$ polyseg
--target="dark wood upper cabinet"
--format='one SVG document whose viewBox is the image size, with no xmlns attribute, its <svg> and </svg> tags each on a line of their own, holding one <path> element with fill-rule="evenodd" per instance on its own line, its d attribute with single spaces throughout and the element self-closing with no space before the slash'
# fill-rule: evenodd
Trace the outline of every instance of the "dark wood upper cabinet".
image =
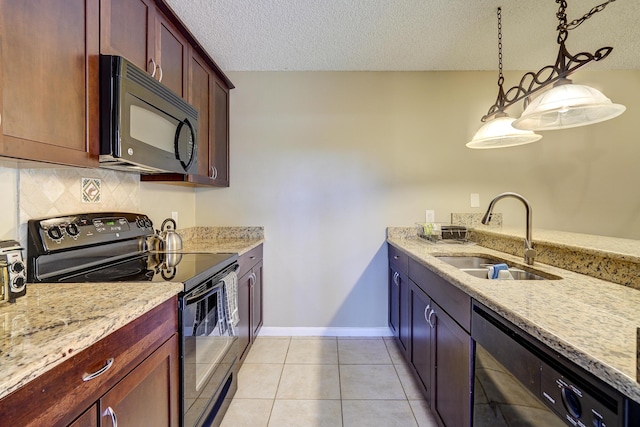
<svg viewBox="0 0 640 427">
<path fill-rule="evenodd" d="M 167 19 L 162 13 L 158 11 L 156 23 L 156 49 L 158 61 L 158 68 L 156 77 L 164 84 L 177 94 L 186 99 L 187 97 L 188 75 L 188 57 L 189 45 L 186 39 Z"/>
<path fill-rule="evenodd" d="M 101 24 L 100 35 L 100 53 L 123 56 L 140 68 L 152 73 L 154 69 L 154 65 L 151 60 L 155 57 L 155 3 L 151 0 L 103 0 L 100 5 L 100 20 Z"/>
<path fill-rule="evenodd" d="M 202 55 L 192 48 L 189 52 L 187 88 L 187 101 L 198 110 L 198 160 L 197 174 L 158 174 L 141 176 L 141 181 L 158 181 L 187 183 L 193 185 L 220 186 L 225 187 L 229 186 L 229 88 L 218 76 Z"/>
<path fill-rule="evenodd" d="M 143 175 L 141 180 L 180 182 L 199 185 L 229 186 L 229 92 L 234 86 L 163 0 L 40 0 L 24 1 L 0 0 L 0 153 L 0 157 L 6 157 L 83 167 L 98 167 L 100 138 L 99 83 L 99 53 L 123 56 L 150 74 L 174 92 L 195 106 L 199 112 L 198 155 L 198 172 L 191 175 L 171 174 Z"/>
<path fill-rule="evenodd" d="M 213 179 L 216 185 L 223 186 L 229 186 L 230 177 L 229 176 L 229 89 L 223 83 L 216 79 L 214 87 L 214 101 L 215 125 L 213 130 L 214 138 L 210 145 L 210 160 L 213 164 Z"/>
<path fill-rule="evenodd" d="M 181 97 L 186 98 L 187 55 L 189 44 L 187 40 L 180 32 L 156 6 L 152 0 L 102 0 L 100 6 L 100 53 L 123 56 L 140 68 L 145 70 Z"/>
<path fill-rule="evenodd" d="M 98 69 L 99 35 L 99 0 L 56 0 L 22 1 L 0 0 L 0 27 L 1 47 L 0 70 L 0 156 L 86 167 L 98 167 L 99 136 Z"/>
</svg>

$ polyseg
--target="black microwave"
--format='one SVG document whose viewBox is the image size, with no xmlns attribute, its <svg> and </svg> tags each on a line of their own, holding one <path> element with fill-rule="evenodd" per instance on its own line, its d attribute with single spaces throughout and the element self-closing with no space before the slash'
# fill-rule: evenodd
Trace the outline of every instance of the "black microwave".
<svg viewBox="0 0 640 427">
<path fill-rule="evenodd" d="M 100 166 L 105 168 L 146 174 L 153 173 L 188 173 L 197 171 L 197 145 L 198 111 L 192 106 L 145 72 L 121 56 L 100 55 Z"/>
</svg>

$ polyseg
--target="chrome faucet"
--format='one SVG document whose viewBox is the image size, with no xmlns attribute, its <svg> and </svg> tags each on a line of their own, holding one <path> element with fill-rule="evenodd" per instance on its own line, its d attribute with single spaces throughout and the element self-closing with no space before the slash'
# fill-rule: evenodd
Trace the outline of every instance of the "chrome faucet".
<svg viewBox="0 0 640 427">
<path fill-rule="evenodd" d="M 532 209 L 530 204 L 522 195 L 511 192 L 506 192 L 496 196 L 489 204 L 487 211 L 481 221 L 485 225 L 489 223 L 493 209 L 497 201 L 507 197 L 512 197 L 518 199 L 525 205 L 526 213 L 526 236 L 524 242 L 524 260 L 529 265 L 533 265 L 535 257 L 537 253 L 533 246 L 532 237 Z"/>
</svg>

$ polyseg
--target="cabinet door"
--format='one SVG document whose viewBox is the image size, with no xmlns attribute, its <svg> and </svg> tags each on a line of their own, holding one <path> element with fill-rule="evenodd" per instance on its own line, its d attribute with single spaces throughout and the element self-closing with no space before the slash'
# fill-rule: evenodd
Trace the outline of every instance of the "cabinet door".
<svg viewBox="0 0 640 427">
<path fill-rule="evenodd" d="M 388 294 L 389 305 L 388 310 L 388 321 L 390 329 L 393 331 L 395 337 L 399 339 L 400 317 L 400 296 L 399 273 L 392 265 L 389 269 Z"/>
<path fill-rule="evenodd" d="M 251 290 L 251 326 L 252 324 L 251 341 L 253 342 L 258 334 L 263 322 L 263 301 L 262 297 L 263 279 L 263 261 L 261 260 L 252 270 L 253 278 L 253 282 Z"/>
<path fill-rule="evenodd" d="M 24 1 L 0 0 L 0 36 L 1 40 L 0 77 L 0 91 L 2 102 L 0 108 L 0 156 L 10 157 L 79 166 L 97 167 L 99 146 L 98 60 L 99 42 L 99 0 L 42 0 Z"/>
<path fill-rule="evenodd" d="M 237 326 L 238 344 L 238 356 L 240 361 L 243 362 L 245 358 L 249 348 L 251 332 L 250 313 L 250 308 L 251 282 L 250 284 L 251 270 L 239 278 L 238 287 L 238 304 L 239 322 Z"/>
<path fill-rule="evenodd" d="M 432 381 L 434 366 L 432 358 L 432 337 L 434 333 L 433 324 L 429 319 L 433 319 L 431 301 L 429 297 L 414 283 L 411 283 L 410 290 L 410 301 L 412 308 L 411 324 L 410 328 L 411 332 L 411 362 L 423 385 L 427 401 L 431 403 L 433 396 L 433 388 Z"/>
<path fill-rule="evenodd" d="M 409 283 L 407 275 L 402 272 L 392 264 L 390 270 L 389 295 L 389 320 L 391 328 L 393 329 L 400 345 L 406 356 L 409 351 L 410 345 L 410 312 L 409 289 Z"/>
<path fill-rule="evenodd" d="M 176 333 L 100 399 L 101 425 L 106 426 L 115 425 L 114 419 L 122 426 L 178 426 L 180 418 L 179 409 L 179 367 L 177 334 Z"/>
<path fill-rule="evenodd" d="M 188 101 L 199 111 L 198 124 L 197 159 L 198 163 L 197 174 L 201 177 L 205 177 L 206 181 L 212 176 L 210 154 L 210 145 L 212 140 L 213 108 L 212 94 L 213 92 L 213 77 L 209 68 L 201 57 L 191 49 L 189 68 L 189 80 Z"/>
<path fill-rule="evenodd" d="M 98 427 L 98 413 L 97 404 L 94 404 L 79 417 L 73 422 L 68 427 Z"/>
<path fill-rule="evenodd" d="M 431 322 L 435 324 L 435 335 L 433 340 L 435 361 L 434 380 L 435 398 L 432 399 L 431 407 L 445 426 L 471 426 L 471 407 L 472 403 L 471 384 L 473 377 L 471 368 L 472 364 L 472 344 L 470 335 L 461 327 L 445 312 L 437 304 L 433 304 L 435 311 L 435 315 Z"/>
<path fill-rule="evenodd" d="M 186 39 L 166 18 L 160 11 L 157 12 L 156 40 L 156 57 L 160 68 L 159 73 L 156 77 L 171 90 L 183 98 L 187 99 L 187 83 L 188 55 L 189 45 Z"/>
<path fill-rule="evenodd" d="M 213 140 L 211 144 L 210 155 L 210 161 L 214 169 L 214 185 L 221 186 L 229 186 L 230 179 L 229 168 L 229 91 L 226 85 L 216 79 L 214 82 L 214 119 Z"/>
<path fill-rule="evenodd" d="M 150 73 L 154 71 L 153 61 L 157 61 L 155 57 L 155 6 L 152 0 L 101 0 L 100 7 L 100 52 L 104 54 L 116 55 L 124 57 L 140 68 Z"/>
</svg>

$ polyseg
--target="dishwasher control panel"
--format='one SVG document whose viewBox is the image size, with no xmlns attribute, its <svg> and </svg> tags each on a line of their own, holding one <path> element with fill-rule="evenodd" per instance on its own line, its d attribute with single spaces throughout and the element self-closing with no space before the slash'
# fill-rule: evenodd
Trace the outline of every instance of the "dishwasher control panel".
<svg viewBox="0 0 640 427">
<path fill-rule="evenodd" d="M 577 377 L 572 378 L 570 374 L 563 375 L 543 362 L 541 369 L 541 396 L 543 401 L 555 412 L 564 419 L 567 425 L 581 427 L 622 427 L 623 413 L 623 401 L 610 394 L 600 393 L 594 388 L 592 394 L 581 385 L 588 383 Z"/>
</svg>

